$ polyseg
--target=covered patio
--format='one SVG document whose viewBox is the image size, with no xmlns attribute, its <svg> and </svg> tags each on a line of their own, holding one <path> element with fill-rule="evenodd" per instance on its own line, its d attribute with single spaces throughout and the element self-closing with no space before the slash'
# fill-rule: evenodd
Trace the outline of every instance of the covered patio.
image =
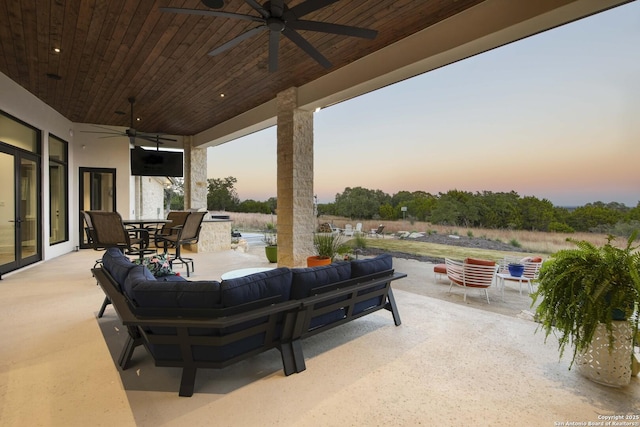
<svg viewBox="0 0 640 427">
<path fill-rule="evenodd" d="M 276 124 L 277 128 L 277 192 L 279 220 L 279 264 L 286 266 L 302 265 L 312 249 L 313 187 L 313 115 L 315 111 L 472 56 L 629 2 L 625 0 L 555 0 L 543 2 L 492 0 L 424 1 L 412 0 L 389 2 L 367 0 L 327 2 L 293 0 L 286 3 L 287 8 L 305 13 L 305 20 L 371 29 L 378 34 L 373 40 L 315 31 L 303 31 L 308 42 L 332 61 L 326 69 L 286 36 L 279 41 L 279 68 L 271 70 L 272 53 L 266 37 L 249 38 L 214 58 L 209 57 L 210 50 L 253 29 L 254 22 L 221 16 L 176 14 L 160 10 L 166 7 L 195 8 L 205 12 L 208 4 L 196 0 L 131 2 L 125 0 L 97 6 L 88 2 L 81 7 L 70 2 L 42 2 L 47 7 L 36 7 L 36 2 L 4 2 L 0 17 L 11 24 L 0 28 L 0 90 L 0 110 L 11 121 L 25 124 L 40 136 L 34 154 L 48 159 L 50 139 L 58 138 L 68 150 L 68 214 L 60 220 L 49 196 L 47 168 L 42 165 L 32 181 L 42 186 L 40 207 L 29 214 L 39 216 L 28 223 L 42 225 L 28 233 L 35 235 L 33 260 L 56 258 L 83 244 L 81 230 L 81 184 L 77 169 L 113 169 L 114 185 L 104 191 L 114 198 L 113 209 L 122 213 L 124 218 L 139 218 L 144 212 L 141 177 L 130 178 L 130 144 L 140 144 L 137 134 L 173 136 L 164 146 L 184 150 L 185 208 L 205 208 L 207 201 L 207 149 Z M 223 12 L 254 16 L 264 9 L 256 2 L 229 0 L 223 3 Z M 68 233 L 53 245 L 51 236 L 53 218 L 68 226 Z M 97 125 L 119 136 L 108 141 L 95 133 Z M 18 265 L 0 268 L 3 273 L 35 261 L 19 259 Z M 19 212 L 7 220 L 21 225 L 25 215 Z M 15 143 L 4 141 L 11 151 L 6 162 L 14 160 Z M 128 99 L 135 100 L 137 117 L 129 113 Z"/>
<path fill-rule="evenodd" d="M 278 155 L 279 253 L 282 265 L 299 266 L 311 248 L 313 204 L 313 111 L 627 2 L 623 0 L 554 0 L 541 2 L 501 0 L 434 2 L 425 10 L 423 0 L 395 2 L 404 14 L 384 13 L 390 2 L 359 0 L 362 27 L 377 24 L 390 31 L 374 45 L 355 44 L 320 35 L 311 40 L 336 51 L 334 69 L 322 70 L 309 57 L 302 60 L 290 52 L 281 60 L 279 72 L 267 79 L 264 45 L 251 43 L 212 66 L 207 61 L 207 30 L 216 41 L 228 32 L 239 35 L 246 27 L 216 25 L 158 14 L 157 7 L 170 2 L 128 2 L 111 2 L 131 24 L 131 29 L 117 27 L 123 42 L 95 52 L 84 52 L 87 28 L 99 21 L 109 28 L 121 15 L 117 12 L 102 22 L 91 6 L 75 11 L 71 2 L 46 2 L 51 7 L 36 10 L 36 2 L 3 1 L 0 15 L 13 24 L 0 29 L 0 110 L 42 132 L 39 246 L 39 261 L 3 275 L 0 284 L 0 420 L 2 425 L 143 425 L 292 425 L 546 425 L 599 422 L 606 416 L 639 415 L 640 387 L 638 377 L 625 389 L 614 389 L 592 383 L 568 368 L 567 357 L 559 361 L 555 343 L 538 333 L 534 322 L 516 316 L 528 306 L 526 299 L 513 299 L 515 306 L 487 312 L 485 301 L 470 294 L 465 305 L 460 294 L 438 299 L 430 291 L 449 287 L 433 281 L 433 265 L 396 258 L 394 267 L 409 276 L 393 285 L 403 323 L 395 328 L 390 315 L 382 311 L 304 341 L 308 370 L 285 378 L 275 349 L 222 370 L 201 371 L 193 398 L 178 398 L 179 369 L 155 368 L 142 348 L 135 350 L 133 368 L 121 373 L 115 362 L 127 334 L 110 307 L 101 319 L 95 318 L 104 296 L 88 271 L 98 256 L 93 250 L 74 251 L 80 242 L 79 167 L 116 168 L 117 209 L 126 216 L 138 216 L 134 186 L 128 173 L 129 137 L 122 137 L 109 144 L 83 133 L 96 123 L 123 131 L 129 127 L 128 117 L 113 113 L 126 107 L 126 97 L 136 96 L 144 120 L 137 130 L 177 135 L 178 147 L 185 151 L 185 208 L 199 208 L 206 202 L 206 150 L 269 126 L 278 125 Z M 47 165 L 49 136 L 57 136 L 69 144 L 68 239 L 52 245 Z M 213 254 L 193 253 L 196 269 L 193 280 L 218 278 L 229 270 L 267 265 L 261 252 L 241 253 L 229 250 Z M 37 41 L 39 28 L 63 41 L 64 12 L 85 16 L 76 36 L 81 41 L 61 59 Z M 342 18 L 346 24 L 358 16 L 343 9 L 356 2 L 341 1 L 321 13 L 318 19 Z M 250 12 L 246 2 L 229 0 L 235 11 Z M 84 68 L 91 54 L 99 56 L 93 69 Z M 201 8 L 197 0 L 169 3 Z M 21 21 L 35 11 L 51 28 L 36 19 Z M 17 39 L 35 42 L 9 49 Z M 162 36 L 169 29 L 179 36 L 174 40 Z M 148 63 L 140 52 L 154 52 Z M 404 26 L 406 16 L 414 17 L 411 26 Z"/>
<path fill-rule="evenodd" d="M 141 426 L 176 425 L 277 425 L 282 426 L 381 425 L 553 425 L 558 422 L 599 422 L 602 415 L 638 415 L 640 383 L 634 376 L 630 386 L 619 390 L 595 384 L 568 367 L 567 357 L 559 361 L 555 342 L 535 333 L 537 324 L 515 315 L 529 304 L 514 288 L 506 314 L 490 311 L 482 296 L 470 293 L 465 304 L 459 292 L 443 298 L 447 284 L 434 282 L 433 264 L 394 258 L 394 268 L 409 275 L 393 285 L 403 324 L 396 328 L 390 314 L 384 310 L 303 341 L 304 352 L 308 355 L 306 371 L 285 378 L 277 349 L 220 370 L 199 370 L 195 393 L 192 398 L 178 398 L 179 368 L 156 368 L 142 347 L 135 350 L 132 368 L 119 372 L 116 361 L 127 335 L 111 306 L 101 319 L 95 318 L 104 296 L 89 271 L 98 253 L 84 249 L 6 276 L 0 288 L 0 339 L 2 424 L 8 426 L 37 425 L 136 425 Z M 253 247 L 246 253 L 231 250 L 215 254 L 193 254 L 197 267 L 192 279 L 219 278 L 222 273 L 237 268 L 267 266 L 262 247 Z M 492 290 L 492 298 L 499 301 L 497 290 Z"/>
</svg>

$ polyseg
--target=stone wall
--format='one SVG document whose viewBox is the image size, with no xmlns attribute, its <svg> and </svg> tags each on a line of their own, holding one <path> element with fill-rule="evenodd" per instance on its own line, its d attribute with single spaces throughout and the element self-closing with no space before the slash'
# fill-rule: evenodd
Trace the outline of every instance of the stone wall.
<svg viewBox="0 0 640 427">
<path fill-rule="evenodd" d="M 192 252 L 205 253 L 210 253 L 228 250 L 231 250 L 231 227 L 232 221 L 217 220 L 202 221 L 202 228 L 199 235 L 199 239 L 198 243 L 191 245 L 185 245 L 184 247 Z"/>
<path fill-rule="evenodd" d="M 165 218 L 166 214 L 164 208 L 164 197 L 165 182 L 166 178 L 161 178 L 141 176 L 142 177 L 138 177 L 140 185 L 139 189 L 140 193 L 139 201 L 136 202 L 136 208 L 137 218 L 143 218 L 147 219 L 158 218 Z"/>
<path fill-rule="evenodd" d="M 195 148 L 191 146 L 191 137 L 184 139 L 185 177 L 185 209 L 196 209 L 207 208 L 207 148 Z"/>
</svg>

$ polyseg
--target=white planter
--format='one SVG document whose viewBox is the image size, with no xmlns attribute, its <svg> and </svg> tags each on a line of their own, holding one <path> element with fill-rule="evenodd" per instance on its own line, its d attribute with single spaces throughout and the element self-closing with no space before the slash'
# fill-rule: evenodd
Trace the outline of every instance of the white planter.
<svg viewBox="0 0 640 427">
<path fill-rule="evenodd" d="M 631 363 L 633 351 L 633 329 L 628 321 L 614 321 L 612 327 L 614 342 L 613 348 L 610 353 L 609 338 L 608 333 L 604 324 L 599 325 L 594 334 L 593 340 L 587 349 L 576 357 L 576 364 L 579 372 L 586 377 L 595 382 L 614 387 L 626 386 L 630 383 L 631 375 Z"/>
</svg>

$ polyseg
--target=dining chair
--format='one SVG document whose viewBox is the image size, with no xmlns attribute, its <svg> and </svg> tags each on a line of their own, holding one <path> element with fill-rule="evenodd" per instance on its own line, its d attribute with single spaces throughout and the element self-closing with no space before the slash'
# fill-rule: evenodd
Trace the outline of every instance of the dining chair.
<svg viewBox="0 0 640 427">
<path fill-rule="evenodd" d="M 87 211 L 81 211 L 82 215 L 83 215 L 85 227 L 84 228 L 87 242 L 94 250 L 99 251 L 103 251 L 107 248 L 102 247 L 98 245 L 95 236 L 95 231 L 94 231 L 91 219 Z M 96 259 L 93 267 L 94 268 L 102 263 L 102 259 Z"/>
<path fill-rule="evenodd" d="M 151 249 L 147 249 L 145 245 L 148 240 L 148 234 L 146 237 L 146 242 L 142 230 L 127 230 L 122 222 L 122 218 L 119 213 L 115 212 L 93 211 L 83 211 L 87 228 L 86 228 L 89 241 L 95 250 L 105 250 L 111 247 L 115 247 L 121 250 L 124 254 L 138 256 L 142 259 L 147 254 L 155 253 L 156 251 Z M 98 318 L 102 317 L 106 308 L 111 302 L 106 295 L 98 314 Z M 102 261 L 101 259 L 96 261 L 96 265 Z"/>
<path fill-rule="evenodd" d="M 179 229 L 183 227 L 186 220 L 190 212 L 188 211 L 170 211 L 167 215 L 166 219 L 171 222 L 162 224 L 162 227 L 159 227 L 154 234 L 153 238 L 155 247 L 161 249 L 166 253 L 168 248 L 166 246 L 170 243 L 166 240 L 163 240 L 162 237 L 168 236 L 173 234 L 177 234 Z"/>
<path fill-rule="evenodd" d="M 190 274 L 189 263 L 191 266 L 191 272 L 195 271 L 193 258 L 183 257 L 181 253 L 181 247 L 186 244 L 193 244 L 198 242 L 200 232 L 203 219 L 207 212 L 189 212 L 183 226 L 177 229 L 177 233 L 159 237 L 163 243 L 161 243 L 165 249 L 164 253 L 167 254 L 168 248 L 175 247 L 175 252 L 173 256 L 168 257 L 170 263 L 172 267 L 176 263 L 185 265 L 187 272 L 187 278 Z"/>
<path fill-rule="evenodd" d="M 93 211 L 87 211 L 93 230 L 93 239 L 98 247 L 104 248 L 115 247 L 120 248 L 125 255 L 137 256 L 142 259 L 145 255 L 156 253 L 156 250 L 148 248 L 148 229 L 138 229 L 126 228 L 123 223 L 121 215 L 117 212 Z"/>
</svg>

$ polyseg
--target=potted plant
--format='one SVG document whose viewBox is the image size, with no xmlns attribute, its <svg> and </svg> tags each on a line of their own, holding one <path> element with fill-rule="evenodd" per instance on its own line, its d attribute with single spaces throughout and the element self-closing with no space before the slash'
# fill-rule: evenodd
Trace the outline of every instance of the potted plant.
<svg viewBox="0 0 640 427">
<path fill-rule="evenodd" d="M 572 241 L 578 248 L 558 251 L 541 267 L 538 282 L 538 289 L 532 296 L 534 305 L 539 298 L 541 302 L 536 309 L 537 318 L 546 334 L 545 341 L 552 332 L 558 336 L 560 356 L 570 342 L 573 346 L 573 353 L 569 369 L 576 363 L 580 373 L 595 381 L 612 386 L 626 385 L 630 381 L 633 352 L 633 338 L 638 332 L 638 306 L 640 302 L 640 253 L 637 246 L 632 246 L 638 234 L 637 229 L 629 238 L 626 246 L 622 248 L 612 246 L 613 236 L 609 236 L 605 245 L 598 247 L 586 241 Z"/>
<path fill-rule="evenodd" d="M 267 229 L 264 234 L 263 241 L 266 244 L 265 249 L 265 254 L 270 263 L 277 263 L 277 233 L 275 228 L 272 223 L 267 223 Z"/>
<path fill-rule="evenodd" d="M 330 264 L 335 256 L 337 255 L 341 247 L 340 236 L 332 233 L 318 233 L 314 235 L 314 246 L 318 255 L 307 257 L 307 265 L 311 267 Z"/>
</svg>

